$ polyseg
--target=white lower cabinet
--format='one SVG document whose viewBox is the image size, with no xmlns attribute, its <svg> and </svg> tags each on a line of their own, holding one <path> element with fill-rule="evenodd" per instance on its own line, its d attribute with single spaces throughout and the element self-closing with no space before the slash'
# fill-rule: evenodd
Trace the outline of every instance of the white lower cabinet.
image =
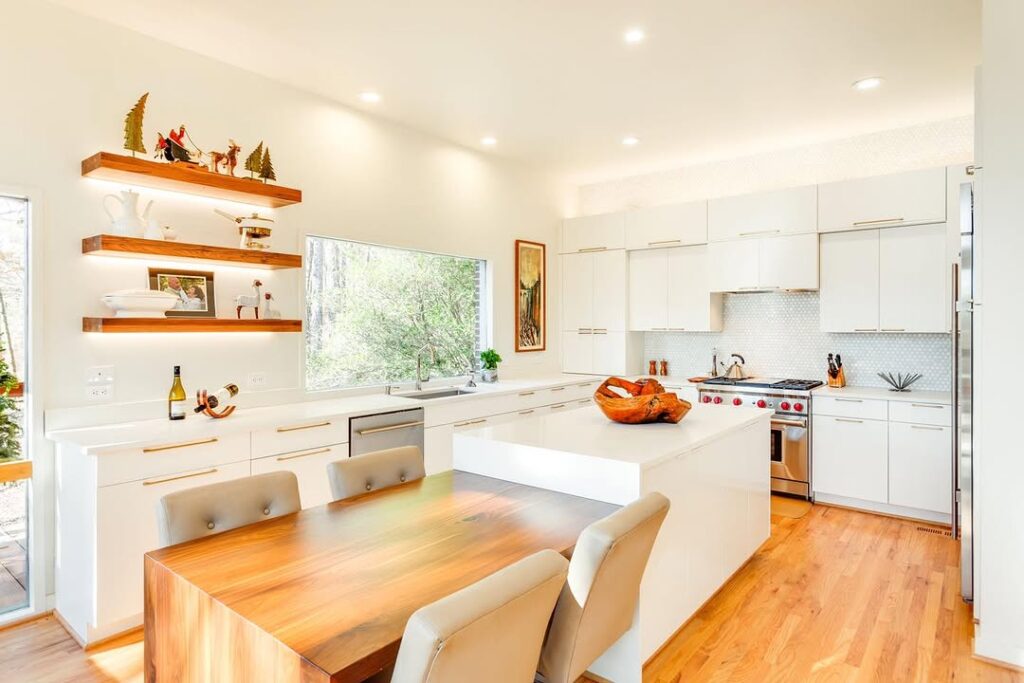
<svg viewBox="0 0 1024 683">
<path fill-rule="evenodd" d="M 887 422 L 883 421 L 844 417 L 814 416 L 813 421 L 813 460 L 812 467 L 813 487 L 815 492 L 880 503 L 888 503 L 888 437 Z"/>
<path fill-rule="evenodd" d="M 891 422 L 889 426 L 889 504 L 950 514 L 951 510 L 951 492 L 952 468 L 950 452 L 951 448 L 951 428 L 943 426 Z"/>
<path fill-rule="evenodd" d="M 298 481 L 302 509 L 323 505 L 333 500 L 327 476 L 327 466 L 332 462 L 348 458 L 348 443 L 338 444 L 256 459 L 252 461 L 252 475 L 281 471 L 289 471 L 295 474 Z"/>
</svg>

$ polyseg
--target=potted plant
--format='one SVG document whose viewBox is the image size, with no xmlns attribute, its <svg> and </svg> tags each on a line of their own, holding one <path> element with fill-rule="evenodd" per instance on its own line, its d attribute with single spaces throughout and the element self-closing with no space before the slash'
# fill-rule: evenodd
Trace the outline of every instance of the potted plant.
<svg viewBox="0 0 1024 683">
<path fill-rule="evenodd" d="M 497 371 L 498 365 L 502 360 L 501 356 L 492 348 L 490 348 L 481 352 L 480 356 L 482 363 L 482 368 L 481 377 L 484 382 L 495 382 L 498 378 Z"/>
</svg>

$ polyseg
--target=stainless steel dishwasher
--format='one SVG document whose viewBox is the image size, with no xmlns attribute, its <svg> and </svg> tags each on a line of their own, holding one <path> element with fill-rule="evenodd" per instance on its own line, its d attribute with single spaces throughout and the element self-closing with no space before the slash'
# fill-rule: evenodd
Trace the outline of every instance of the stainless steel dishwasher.
<svg viewBox="0 0 1024 683">
<path fill-rule="evenodd" d="M 350 419 L 350 457 L 376 451 L 410 445 L 416 446 L 423 450 L 424 444 L 424 408 L 409 409 L 363 416 Z"/>
</svg>

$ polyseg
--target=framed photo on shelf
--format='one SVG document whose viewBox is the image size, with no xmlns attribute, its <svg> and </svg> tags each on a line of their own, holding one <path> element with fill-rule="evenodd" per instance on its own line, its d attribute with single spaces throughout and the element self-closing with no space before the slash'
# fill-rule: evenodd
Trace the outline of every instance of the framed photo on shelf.
<svg viewBox="0 0 1024 683">
<path fill-rule="evenodd" d="M 214 272 L 180 270 L 172 268 L 154 268 L 149 268 L 149 289 L 175 294 L 179 299 L 173 308 L 165 313 L 167 317 L 216 318 L 214 279 Z"/>
<path fill-rule="evenodd" d="M 543 351 L 546 347 L 546 248 L 544 244 L 522 240 L 515 240 L 515 272 L 516 276 L 515 291 L 515 352 Z"/>
</svg>

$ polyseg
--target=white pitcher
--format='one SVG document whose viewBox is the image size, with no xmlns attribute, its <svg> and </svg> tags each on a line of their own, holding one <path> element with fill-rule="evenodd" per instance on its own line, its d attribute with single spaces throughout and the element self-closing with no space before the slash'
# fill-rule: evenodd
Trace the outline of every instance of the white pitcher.
<svg viewBox="0 0 1024 683">
<path fill-rule="evenodd" d="M 103 207 L 111 222 L 113 235 L 142 237 L 145 232 L 149 213 L 153 204 L 152 199 L 147 205 L 141 217 L 138 212 L 138 206 L 139 194 L 131 190 L 124 190 L 118 195 L 110 194 L 103 197 Z M 120 216 L 116 217 L 107 204 L 109 199 L 115 200 L 120 206 Z"/>
</svg>

